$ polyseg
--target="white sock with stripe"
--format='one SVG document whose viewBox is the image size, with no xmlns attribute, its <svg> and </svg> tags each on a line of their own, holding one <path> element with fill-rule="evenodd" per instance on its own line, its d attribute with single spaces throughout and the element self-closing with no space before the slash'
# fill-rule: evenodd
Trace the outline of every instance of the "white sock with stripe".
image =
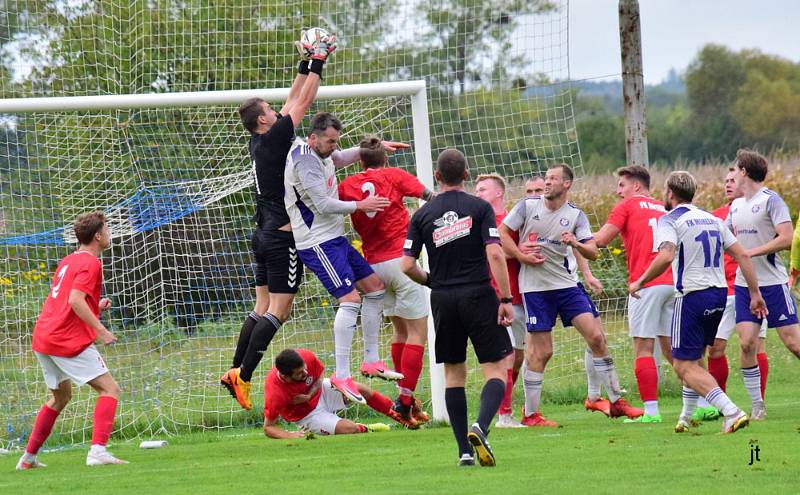
<svg viewBox="0 0 800 495">
<path fill-rule="evenodd" d="M 721 389 L 720 387 L 716 387 L 710 391 L 706 397 L 706 400 L 720 411 L 724 416 L 728 417 L 737 413 L 739 409 Z"/>
<path fill-rule="evenodd" d="M 543 382 L 543 372 L 537 372 L 526 369 L 524 372 L 523 378 L 525 401 L 525 417 L 530 416 L 539 410 L 539 407 Z"/>
<path fill-rule="evenodd" d="M 753 403 L 764 400 L 761 393 L 761 374 L 760 369 L 757 365 L 750 368 L 741 368 L 745 388 Z"/>
<path fill-rule="evenodd" d="M 584 361 L 587 377 L 588 397 L 590 401 L 594 401 L 600 398 L 601 394 L 601 378 L 595 369 L 593 360 L 594 358 L 590 349 L 586 347 L 585 352 Z"/>
<path fill-rule="evenodd" d="M 696 408 L 699 396 L 694 390 L 688 387 L 683 386 L 682 391 L 683 402 L 683 406 L 681 414 L 681 417 L 690 418 Z"/>
<path fill-rule="evenodd" d="M 333 327 L 336 368 L 336 374 L 337 378 L 346 378 L 350 376 L 350 354 L 358 316 L 362 304 L 349 302 L 344 302 L 340 304 L 336 314 Z"/>
<path fill-rule="evenodd" d="M 604 357 L 594 357 L 593 359 L 594 367 L 601 379 L 604 386 L 605 386 L 609 400 L 612 403 L 616 402 L 620 397 L 618 390 L 618 384 L 615 384 L 616 380 L 616 372 L 613 360 L 609 355 Z"/>
<path fill-rule="evenodd" d="M 364 340 L 364 361 L 368 363 L 375 362 L 380 360 L 378 339 L 383 320 L 384 298 L 385 290 L 382 290 L 364 294 L 362 299 L 361 316 L 362 329 Z"/>
</svg>

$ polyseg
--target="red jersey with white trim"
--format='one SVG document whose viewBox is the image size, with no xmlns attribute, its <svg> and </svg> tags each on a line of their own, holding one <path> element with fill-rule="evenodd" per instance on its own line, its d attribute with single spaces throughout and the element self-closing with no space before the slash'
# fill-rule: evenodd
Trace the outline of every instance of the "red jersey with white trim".
<svg viewBox="0 0 800 495">
<path fill-rule="evenodd" d="M 86 302 L 93 313 L 99 317 L 99 306 L 102 284 L 102 262 L 88 251 L 78 251 L 67 256 L 59 263 L 52 281 L 51 287 L 33 331 L 32 346 L 34 351 L 53 356 L 74 357 L 94 343 L 97 337 L 95 330 L 80 319 L 69 304 L 70 292 L 74 289 L 86 293 Z"/>
<path fill-rule="evenodd" d="M 519 289 L 519 278 L 520 264 L 518 260 L 511 258 L 507 258 L 507 267 L 512 297 L 512 304 L 522 304 L 522 298 Z M 490 269 L 491 283 L 497 294 L 498 298 L 502 297 L 497 284 Z M 507 216 L 508 212 L 504 211 L 503 213 L 495 214 L 496 224 L 500 225 L 505 217 Z M 519 233 L 516 231 L 511 231 L 511 236 L 515 243 L 519 243 Z"/>
<path fill-rule="evenodd" d="M 404 197 L 420 198 L 426 187 L 413 175 L 401 169 L 392 167 L 383 167 L 379 168 L 370 168 L 346 178 L 338 186 L 339 199 L 343 201 L 359 201 L 369 196 L 384 196 L 392 202 L 384 211 L 367 213 L 358 211 L 351 214 L 352 224 L 362 240 L 364 255 L 369 264 L 373 264 L 401 257 L 405 240 L 409 225 L 409 216 L 403 201 Z"/>
<path fill-rule="evenodd" d="M 726 280 L 728 287 L 728 296 L 734 295 L 734 284 L 738 265 L 732 257 L 726 253 L 724 253 L 724 268 Z M 726 222 L 731 206 L 731 202 L 712 211 L 711 214 L 716 217 Z"/>
<path fill-rule="evenodd" d="M 658 248 L 655 244 L 655 235 L 658 225 L 658 219 L 666 213 L 663 202 L 645 195 L 634 195 L 617 203 L 610 213 L 606 223 L 613 225 L 619 230 L 626 253 L 626 259 L 629 275 L 628 279 L 629 283 L 638 280 L 647 269 L 658 253 Z M 648 287 L 656 285 L 673 285 L 673 279 L 671 271 L 668 270 L 643 286 Z"/>
<path fill-rule="evenodd" d="M 305 364 L 308 376 L 305 381 L 299 382 L 286 381 L 282 378 L 276 367 L 272 368 L 265 379 L 264 396 L 264 417 L 271 421 L 276 421 L 279 416 L 290 422 L 298 421 L 305 417 L 315 409 L 321 397 L 322 383 L 310 401 L 298 404 L 292 404 L 292 399 L 299 394 L 308 394 L 316 381 L 322 378 L 324 366 L 312 351 L 300 348 L 296 350 L 303 360 Z"/>
</svg>

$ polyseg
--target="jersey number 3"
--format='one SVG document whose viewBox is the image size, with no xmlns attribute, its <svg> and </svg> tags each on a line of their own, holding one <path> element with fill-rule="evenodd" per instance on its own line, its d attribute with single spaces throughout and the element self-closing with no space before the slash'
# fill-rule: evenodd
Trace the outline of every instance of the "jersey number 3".
<svg viewBox="0 0 800 495">
<path fill-rule="evenodd" d="M 376 189 L 374 184 L 370 182 L 365 182 L 361 188 L 362 192 L 367 192 L 367 197 L 371 197 L 376 195 Z M 374 218 L 378 212 L 375 211 L 371 212 L 366 212 L 366 216 L 369 218 Z"/>
</svg>

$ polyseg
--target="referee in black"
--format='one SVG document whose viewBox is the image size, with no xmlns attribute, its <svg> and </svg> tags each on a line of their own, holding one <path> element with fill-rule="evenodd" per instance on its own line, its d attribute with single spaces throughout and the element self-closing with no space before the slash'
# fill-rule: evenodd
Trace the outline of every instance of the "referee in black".
<svg viewBox="0 0 800 495">
<path fill-rule="evenodd" d="M 511 323 L 513 313 L 506 260 L 501 247 L 493 210 L 488 203 L 464 191 L 463 182 L 469 177 L 465 156 L 458 150 L 448 149 L 439 154 L 435 176 L 439 186 L 439 194 L 417 211 L 412 217 L 401 263 L 402 270 L 413 280 L 431 288 L 431 305 L 434 319 L 436 363 L 444 363 L 446 387 L 445 402 L 459 450 L 459 466 L 474 465 L 473 445 L 481 466 L 495 466 L 495 458 L 487 439 L 488 429 L 504 396 L 507 366 L 503 359 L 514 351 L 505 326 Z M 485 379 L 477 422 L 468 430 L 465 385 L 467 373 L 466 350 L 468 337 L 472 343 Z M 431 273 L 423 272 L 416 262 L 424 245 L 427 250 Z M 490 268 L 503 296 L 499 302 L 490 282 Z"/>
<path fill-rule="evenodd" d="M 276 332 L 289 317 L 294 297 L 302 280 L 303 266 L 298 257 L 284 201 L 284 174 L 287 156 L 295 139 L 295 129 L 299 126 L 315 99 L 320 85 L 323 68 L 328 57 L 337 47 L 333 36 L 316 45 L 310 58 L 303 57 L 285 103 L 278 114 L 262 98 L 250 98 L 241 103 L 238 109 L 242 124 L 251 135 L 249 149 L 256 191 L 256 211 L 254 217 L 257 226 L 252 235 L 251 245 L 256 264 L 256 303 L 254 309 L 245 320 L 241 328 L 231 368 L 219 379 L 244 409 L 251 410 L 250 385 L 252 375 Z"/>
</svg>

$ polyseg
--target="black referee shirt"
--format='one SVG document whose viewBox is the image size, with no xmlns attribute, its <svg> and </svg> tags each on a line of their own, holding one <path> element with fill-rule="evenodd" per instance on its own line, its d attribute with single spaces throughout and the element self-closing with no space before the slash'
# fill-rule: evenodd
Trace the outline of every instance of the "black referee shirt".
<svg viewBox="0 0 800 495">
<path fill-rule="evenodd" d="M 429 257 L 430 271 L 430 284 L 432 289 L 450 288 L 464 286 L 488 284 L 490 279 L 489 269 L 485 246 L 490 243 L 500 243 L 493 210 L 489 204 L 481 199 L 461 191 L 447 191 L 436 196 L 412 215 L 404 250 L 405 255 L 418 258 L 424 244 Z"/>
<path fill-rule="evenodd" d="M 249 148 L 255 183 L 257 199 L 257 205 L 254 220 L 263 230 L 274 230 L 290 222 L 284 203 L 284 178 L 287 156 L 295 138 L 294 125 L 291 117 L 279 117 L 267 133 L 263 134 L 252 134 Z"/>
</svg>

